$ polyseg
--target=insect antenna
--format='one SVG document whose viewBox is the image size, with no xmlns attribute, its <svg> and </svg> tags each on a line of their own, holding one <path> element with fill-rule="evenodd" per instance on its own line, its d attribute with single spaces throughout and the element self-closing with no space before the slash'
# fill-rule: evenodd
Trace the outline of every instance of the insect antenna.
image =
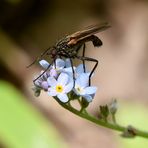
<svg viewBox="0 0 148 148">
<path fill-rule="evenodd" d="M 51 48 L 50 46 L 49 48 L 47 48 L 43 53 L 42 52 L 40 56 L 35 59 L 32 63 L 27 66 L 27 68 L 31 67 L 33 65 L 40 60 L 41 60 L 44 55 L 46 55 Z"/>
</svg>

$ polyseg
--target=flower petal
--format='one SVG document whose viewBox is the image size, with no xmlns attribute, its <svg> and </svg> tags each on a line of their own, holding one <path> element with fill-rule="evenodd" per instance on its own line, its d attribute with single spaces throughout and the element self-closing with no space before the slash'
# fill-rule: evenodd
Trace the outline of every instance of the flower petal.
<svg viewBox="0 0 148 148">
<path fill-rule="evenodd" d="M 44 90 L 48 90 L 48 82 L 47 81 L 43 81 L 41 84 L 41 86 Z"/>
<path fill-rule="evenodd" d="M 97 90 L 97 87 L 95 87 L 89 86 L 91 87 L 86 87 L 85 89 L 85 93 L 88 94 L 95 94 Z"/>
<path fill-rule="evenodd" d="M 76 72 L 79 76 L 79 74 L 84 73 L 84 69 L 83 64 L 79 64 L 81 65 L 78 65 L 76 69 Z"/>
<path fill-rule="evenodd" d="M 74 84 L 73 81 L 69 83 L 65 86 L 64 91 L 66 93 L 70 92 L 73 88 Z"/>
<path fill-rule="evenodd" d="M 69 79 L 68 75 L 65 73 L 61 73 L 58 78 L 58 80 L 57 80 L 59 84 L 66 85 Z"/>
<path fill-rule="evenodd" d="M 40 86 L 42 81 L 40 81 L 39 79 L 34 82 L 35 85 Z"/>
<path fill-rule="evenodd" d="M 65 66 L 65 61 L 61 59 L 58 58 L 58 60 L 57 58 L 55 64 L 56 62 L 56 66 L 59 70 L 59 68 L 64 68 Z"/>
<path fill-rule="evenodd" d="M 77 84 L 82 87 L 87 87 L 89 83 L 89 78 L 88 74 L 84 73 L 81 74 L 81 76 L 80 74 L 76 80 L 76 84 Z"/>
<path fill-rule="evenodd" d="M 66 68 L 71 67 L 71 62 L 69 58 L 68 57 L 65 61 L 65 64 Z"/>
<path fill-rule="evenodd" d="M 92 98 L 93 99 L 91 95 L 84 95 L 83 98 L 88 102 L 92 102 Z"/>
<path fill-rule="evenodd" d="M 68 102 L 69 98 L 68 98 L 67 94 L 58 94 L 57 96 L 61 102 L 65 103 Z"/>
<path fill-rule="evenodd" d="M 69 77 L 73 78 L 73 74 L 72 67 L 67 67 L 69 68 L 64 68 L 62 71 L 69 75 Z M 74 71 L 75 71 L 75 67 L 73 67 Z M 75 74 L 75 72 L 73 73 Z"/>
<path fill-rule="evenodd" d="M 48 68 L 50 64 L 45 60 L 41 60 L 40 62 L 39 60 L 39 64 L 45 69 L 47 69 Z"/>
<path fill-rule="evenodd" d="M 78 65 L 75 71 L 76 71 L 76 76 L 78 76 L 83 73 L 84 73 L 84 68 L 83 64 L 79 64 L 81 65 Z M 87 71 L 86 66 L 85 67 L 85 75 L 86 73 L 89 77 L 90 74 L 91 73 Z"/>
<path fill-rule="evenodd" d="M 51 77 L 55 77 L 55 79 L 58 75 L 57 71 L 56 70 L 52 68 L 50 71 L 50 75 Z"/>
<path fill-rule="evenodd" d="M 77 89 L 74 88 L 73 90 L 76 95 L 81 96 L 79 92 L 78 93 Z"/>
<path fill-rule="evenodd" d="M 72 67 L 66 67 L 68 68 L 64 68 L 63 71 L 63 72 L 72 73 L 73 71 L 72 72 Z"/>
<path fill-rule="evenodd" d="M 48 88 L 48 92 L 47 92 L 49 96 L 56 96 L 57 94 L 56 90 L 52 88 Z"/>
<path fill-rule="evenodd" d="M 53 77 L 48 77 L 47 81 L 49 86 L 56 86 L 57 82 L 55 78 Z"/>
</svg>

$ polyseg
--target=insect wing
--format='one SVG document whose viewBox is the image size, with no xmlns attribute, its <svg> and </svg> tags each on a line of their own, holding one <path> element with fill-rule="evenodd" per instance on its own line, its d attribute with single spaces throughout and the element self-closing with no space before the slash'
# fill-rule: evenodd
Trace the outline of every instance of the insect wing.
<svg viewBox="0 0 148 148">
<path fill-rule="evenodd" d="M 87 28 L 81 31 L 79 31 L 69 36 L 72 40 L 73 39 L 75 38 L 79 40 L 87 37 L 97 33 L 105 30 L 111 26 L 107 23 L 102 23 L 104 24 L 99 24 L 93 25 L 86 27 Z"/>
<path fill-rule="evenodd" d="M 88 37 L 90 37 L 90 36 L 102 31 L 103 31 L 110 27 L 111 26 L 107 23 L 103 23 L 101 24 L 97 24 L 86 27 L 87 28 L 81 31 L 76 32 L 71 35 L 67 36 L 68 37 L 70 41 L 69 40 L 68 45 L 73 45 L 77 44 L 77 42 L 84 40 Z"/>
</svg>

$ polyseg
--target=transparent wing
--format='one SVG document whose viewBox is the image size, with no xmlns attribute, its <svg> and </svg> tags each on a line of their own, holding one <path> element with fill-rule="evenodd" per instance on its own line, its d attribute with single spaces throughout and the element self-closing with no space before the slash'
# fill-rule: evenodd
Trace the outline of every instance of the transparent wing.
<svg viewBox="0 0 148 148">
<path fill-rule="evenodd" d="M 92 35 L 105 30 L 110 27 L 112 27 L 107 23 L 103 23 L 101 24 L 97 24 L 86 27 L 84 30 L 73 33 L 75 34 L 69 35 L 70 39 L 75 39 L 80 40 Z"/>
</svg>

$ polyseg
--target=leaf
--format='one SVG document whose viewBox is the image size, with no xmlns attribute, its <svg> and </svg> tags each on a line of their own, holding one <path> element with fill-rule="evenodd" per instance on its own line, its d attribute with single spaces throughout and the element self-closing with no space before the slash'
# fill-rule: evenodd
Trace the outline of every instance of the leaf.
<svg viewBox="0 0 148 148">
<path fill-rule="evenodd" d="M 64 148 L 65 146 L 61 140 L 57 132 L 50 123 L 46 121 L 36 109 L 28 103 L 20 93 L 12 86 L 10 84 L 3 81 L 0 81 L 0 134 L 1 138 L 0 140 L 4 146 L 5 146 L 9 148 L 59 148 L 59 144 L 61 146 L 60 147 Z"/>
</svg>

